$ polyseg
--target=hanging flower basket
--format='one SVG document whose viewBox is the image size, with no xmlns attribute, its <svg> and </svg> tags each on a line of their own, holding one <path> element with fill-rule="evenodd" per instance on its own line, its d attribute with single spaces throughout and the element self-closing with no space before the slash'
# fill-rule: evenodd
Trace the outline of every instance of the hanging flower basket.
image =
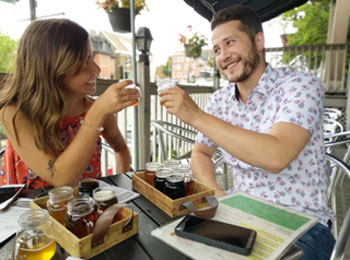
<svg viewBox="0 0 350 260">
<path fill-rule="evenodd" d="M 130 9 L 128 8 L 117 8 L 110 11 L 106 10 L 107 13 L 109 18 L 110 23 L 113 29 L 113 31 L 122 33 L 131 32 L 130 17 Z"/>
<path fill-rule="evenodd" d="M 185 53 L 186 57 L 195 58 L 197 58 L 201 56 L 201 46 L 190 44 L 186 44 L 184 45 L 185 49 Z"/>
<path fill-rule="evenodd" d="M 192 26 L 188 26 L 189 33 L 187 35 L 181 34 L 180 35 L 180 43 L 184 45 L 185 49 L 185 56 L 193 58 L 197 58 L 201 56 L 201 53 L 202 47 L 207 45 L 205 36 L 204 35 L 200 35 L 196 32 L 192 32 Z"/>
</svg>

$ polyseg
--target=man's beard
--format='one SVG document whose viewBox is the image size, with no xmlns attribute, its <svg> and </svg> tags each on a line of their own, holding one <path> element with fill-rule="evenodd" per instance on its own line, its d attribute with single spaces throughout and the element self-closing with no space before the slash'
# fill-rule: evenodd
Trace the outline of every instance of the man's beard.
<svg viewBox="0 0 350 260">
<path fill-rule="evenodd" d="M 253 46 L 250 51 L 247 58 L 245 58 L 239 57 L 241 58 L 241 62 L 243 66 L 243 72 L 238 75 L 233 76 L 232 74 L 226 75 L 224 72 L 222 73 L 229 82 L 231 82 L 236 83 L 241 82 L 247 79 L 255 69 L 258 65 L 259 61 L 259 56 L 257 51 Z"/>
</svg>

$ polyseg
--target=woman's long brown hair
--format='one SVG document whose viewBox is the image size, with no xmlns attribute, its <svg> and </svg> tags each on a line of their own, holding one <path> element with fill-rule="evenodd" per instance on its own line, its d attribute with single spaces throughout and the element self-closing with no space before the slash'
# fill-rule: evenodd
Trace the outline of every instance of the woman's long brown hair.
<svg viewBox="0 0 350 260">
<path fill-rule="evenodd" d="M 86 60 L 88 53 L 88 34 L 85 29 L 74 22 L 66 19 L 49 19 L 47 20 L 38 20 L 31 23 L 27 28 L 21 38 L 18 48 L 15 73 L 8 78 L 0 92 L 0 109 L 10 105 L 16 105 L 17 109 L 12 122 L 18 142 L 17 132 L 15 122 L 16 117 L 19 111 L 33 123 L 36 146 L 41 150 L 57 154 L 65 148 L 59 136 L 59 129 L 65 107 L 65 94 L 62 89 L 63 78 L 69 73 L 70 75 L 78 73 Z"/>
</svg>

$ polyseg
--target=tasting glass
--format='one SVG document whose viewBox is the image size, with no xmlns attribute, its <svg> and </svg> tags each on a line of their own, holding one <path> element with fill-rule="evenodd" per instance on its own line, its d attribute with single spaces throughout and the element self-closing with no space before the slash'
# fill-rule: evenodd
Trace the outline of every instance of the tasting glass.
<svg viewBox="0 0 350 260">
<path fill-rule="evenodd" d="M 148 162 L 147 164 L 146 162 L 145 173 L 145 178 L 146 182 L 153 186 L 154 186 L 154 182 L 155 174 L 156 170 L 160 169 L 162 166 L 162 164 L 158 162 Z"/>
<path fill-rule="evenodd" d="M 78 196 L 82 196 L 85 194 L 89 195 L 91 198 L 93 195 L 93 191 L 94 189 L 99 187 L 99 181 L 95 179 L 91 178 L 86 178 L 80 181 L 78 186 L 79 186 Z"/>
<path fill-rule="evenodd" d="M 69 200 L 73 198 L 73 191 L 72 187 L 68 186 L 61 186 L 63 187 L 58 187 L 51 189 L 48 193 L 49 198 L 47 202 L 47 209 L 50 215 L 63 225 L 65 226 L 65 217 L 67 210 L 67 204 Z"/>
<path fill-rule="evenodd" d="M 13 258 L 17 260 L 24 260 L 51 259 L 55 255 L 56 249 L 56 243 L 54 239 L 52 223 L 49 218 L 49 214 L 46 210 L 42 209 L 36 209 L 34 210 L 29 210 L 21 214 L 19 218 L 18 223 L 20 228 L 16 235 L 16 240 L 14 246 L 13 254 Z"/>
<path fill-rule="evenodd" d="M 135 102 L 131 105 L 134 106 L 138 105 L 138 103 L 141 99 L 141 91 L 139 87 L 134 84 L 131 84 L 127 86 L 124 88 L 135 89 L 138 91 L 138 97 L 136 101 L 135 99 Z"/>
<path fill-rule="evenodd" d="M 174 172 L 169 168 L 165 168 L 163 167 L 155 171 L 154 185 L 156 189 L 157 189 L 163 193 L 165 193 L 165 189 L 166 177 Z"/>
</svg>

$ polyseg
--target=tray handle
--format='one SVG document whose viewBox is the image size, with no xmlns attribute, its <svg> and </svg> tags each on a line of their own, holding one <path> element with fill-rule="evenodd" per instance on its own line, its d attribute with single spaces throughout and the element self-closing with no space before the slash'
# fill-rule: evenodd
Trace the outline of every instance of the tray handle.
<svg viewBox="0 0 350 260">
<path fill-rule="evenodd" d="M 114 217 L 118 212 L 121 208 L 128 208 L 132 210 L 131 215 L 128 220 L 124 225 L 121 233 L 124 233 L 132 229 L 133 222 L 133 218 L 134 214 L 133 210 L 129 205 L 125 204 L 113 204 L 105 210 L 102 214 L 97 220 L 94 228 L 92 237 L 91 242 L 91 248 L 93 248 L 103 243 L 104 243 L 104 237 L 108 230 L 112 222 Z"/>
<path fill-rule="evenodd" d="M 218 201 L 216 197 L 214 196 L 204 196 L 203 199 L 204 199 L 208 202 L 209 206 L 209 208 L 207 208 L 196 210 L 192 202 L 191 201 L 187 201 L 183 203 L 182 203 L 180 207 L 184 207 L 188 209 L 191 212 L 198 216 L 204 217 L 206 218 L 210 218 L 214 217 L 218 206 Z"/>
</svg>

